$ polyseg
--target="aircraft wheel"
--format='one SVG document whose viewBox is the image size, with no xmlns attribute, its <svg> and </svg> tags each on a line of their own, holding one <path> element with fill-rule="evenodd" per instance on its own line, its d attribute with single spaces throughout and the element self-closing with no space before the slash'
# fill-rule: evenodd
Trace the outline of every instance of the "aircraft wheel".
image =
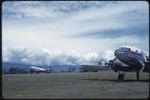
<svg viewBox="0 0 150 100">
<path fill-rule="evenodd" d="M 139 70 L 136 74 L 137 80 L 139 80 Z"/>
<path fill-rule="evenodd" d="M 118 80 L 122 80 L 120 81 L 124 80 L 124 74 L 119 74 L 118 76 Z"/>
</svg>

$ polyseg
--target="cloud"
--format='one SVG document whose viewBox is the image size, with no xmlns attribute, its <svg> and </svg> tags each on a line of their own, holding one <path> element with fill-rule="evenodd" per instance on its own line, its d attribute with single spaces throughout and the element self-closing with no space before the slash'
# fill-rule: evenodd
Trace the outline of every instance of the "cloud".
<svg viewBox="0 0 150 100">
<path fill-rule="evenodd" d="M 23 47 L 19 47 L 15 48 L 3 48 L 3 62 L 16 63 L 22 63 L 36 65 L 45 65 L 50 66 L 48 65 L 53 65 L 62 64 L 60 65 L 67 64 L 73 65 L 88 64 L 92 64 L 96 63 L 100 61 L 105 61 L 109 60 L 113 52 L 110 51 L 104 52 L 95 53 L 93 52 L 85 54 L 81 54 L 74 50 L 69 51 L 71 52 L 66 52 L 59 50 L 51 51 L 47 49 L 39 50 L 35 50 L 28 48 Z"/>
<path fill-rule="evenodd" d="M 146 2 L 119 2 L 118 4 L 114 3 L 115 4 L 108 4 L 104 6 L 99 9 L 95 7 L 92 7 L 88 9 L 79 11 L 76 15 L 77 16 L 73 16 L 73 19 L 77 21 L 81 21 L 81 23 L 82 29 L 87 28 L 84 32 L 84 30 L 79 32 L 78 33 L 73 35 L 72 37 L 86 37 L 91 38 L 89 37 L 103 38 L 107 37 L 112 38 L 117 38 L 124 34 L 121 33 L 125 33 L 125 35 L 130 35 L 132 31 L 133 33 L 133 34 L 137 35 L 137 33 L 140 34 L 147 34 L 149 30 L 148 29 L 148 6 Z M 142 33 L 141 31 L 142 29 Z"/>
<path fill-rule="evenodd" d="M 44 52 L 39 50 L 39 53 L 32 53 L 28 57 L 22 58 L 21 62 L 28 62 L 34 58 L 34 62 L 35 64 L 37 59 L 39 64 L 42 64 L 42 61 L 34 56 L 37 55 L 40 57 L 43 55 L 45 55 L 42 59 L 45 64 L 66 63 L 78 63 L 86 61 L 89 62 L 86 56 L 89 52 L 97 54 L 91 54 L 90 57 L 95 56 L 99 57 L 97 53 L 102 51 L 104 52 L 109 50 L 113 50 L 126 42 L 141 48 L 145 50 L 149 51 L 149 20 L 148 22 L 149 14 L 148 7 L 149 7 L 148 3 L 144 1 L 117 1 L 119 2 L 112 1 L 108 2 L 96 1 L 55 1 L 51 2 L 45 1 L 32 2 L 34 1 L 24 2 L 23 1 L 17 2 L 11 2 L 7 1 L 3 2 L 2 13 L 3 22 L 2 23 L 2 38 L 3 47 L 9 47 L 9 48 L 20 45 L 27 47 L 38 48 L 36 49 L 49 48 L 47 57 Z M 69 50 L 74 48 L 82 54 L 76 53 L 76 52 L 69 54 Z M 6 60 L 10 60 L 6 56 Z M 60 48 L 60 51 L 55 51 Z M 49 52 L 53 50 L 55 52 Z M 54 60 L 58 58 L 60 60 Z M 83 53 L 85 53 L 84 58 Z"/>
</svg>

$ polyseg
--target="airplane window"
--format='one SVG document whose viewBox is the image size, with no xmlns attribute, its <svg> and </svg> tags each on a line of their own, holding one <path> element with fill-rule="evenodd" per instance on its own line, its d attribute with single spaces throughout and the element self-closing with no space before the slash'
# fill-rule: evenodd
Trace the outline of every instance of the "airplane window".
<svg viewBox="0 0 150 100">
<path fill-rule="evenodd" d="M 136 50 L 137 53 L 140 53 L 138 52 L 140 51 Z"/>
<path fill-rule="evenodd" d="M 124 48 L 125 51 L 129 51 L 129 48 Z"/>
<path fill-rule="evenodd" d="M 150 57 L 146 56 L 146 59 L 149 60 L 149 58 Z"/>
<path fill-rule="evenodd" d="M 127 51 L 131 51 L 131 49 L 129 48 L 123 47 L 121 48 L 120 49 L 120 50 Z"/>
<path fill-rule="evenodd" d="M 131 51 L 130 48 L 127 50 Z"/>
</svg>

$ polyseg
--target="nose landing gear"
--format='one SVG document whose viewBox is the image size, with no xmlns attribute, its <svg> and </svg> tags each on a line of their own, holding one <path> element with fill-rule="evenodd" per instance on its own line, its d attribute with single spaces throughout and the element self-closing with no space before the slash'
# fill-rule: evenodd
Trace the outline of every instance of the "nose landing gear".
<svg viewBox="0 0 150 100">
<path fill-rule="evenodd" d="M 137 80 L 139 80 L 139 72 L 138 70 L 136 74 Z"/>
</svg>

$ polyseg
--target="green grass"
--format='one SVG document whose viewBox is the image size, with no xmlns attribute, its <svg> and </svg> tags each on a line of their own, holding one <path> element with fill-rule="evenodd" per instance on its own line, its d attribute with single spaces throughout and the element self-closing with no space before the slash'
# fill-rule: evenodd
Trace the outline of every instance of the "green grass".
<svg viewBox="0 0 150 100">
<path fill-rule="evenodd" d="M 145 73 L 144 72 L 141 76 L 141 80 L 137 81 L 135 75 L 136 77 L 135 73 L 128 73 L 127 72 L 126 77 L 124 82 L 121 82 L 117 81 L 117 75 L 119 74 L 112 71 L 101 71 L 99 72 L 76 73 L 60 73 L 40 74 L 16 74 L 10 75 L 10 74 L 2 76 L 2 88 L 3 98 L 31 98 L 37 98 L 35 99 L 44 98 L 48 99 L 53 98 L 147 98 L 149 95 L 149 81 L 146 80 L 149 79 L 149 74 Z"/>
</svg>

